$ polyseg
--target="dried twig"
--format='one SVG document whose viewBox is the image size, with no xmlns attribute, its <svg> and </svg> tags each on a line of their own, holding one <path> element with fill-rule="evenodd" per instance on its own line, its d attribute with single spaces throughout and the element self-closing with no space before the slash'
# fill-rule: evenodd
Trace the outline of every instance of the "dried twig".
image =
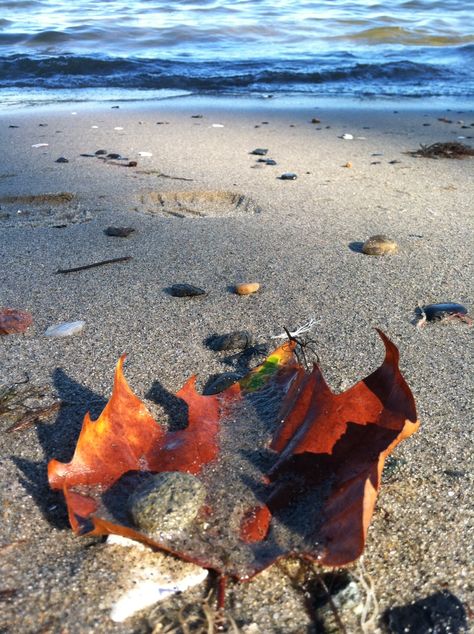
<svg viewBox="0 0 474 634">
<path fill-rule="evenodd" d="M 77 267 L 66 269 L 57 269 L 56 273 L 66 274 L 76 272 L 93 268 L 112 263 L 123 262 L 131 260 L 133 256 L 125 256 L 117 258 L 109 259 Z"/>
</svg>

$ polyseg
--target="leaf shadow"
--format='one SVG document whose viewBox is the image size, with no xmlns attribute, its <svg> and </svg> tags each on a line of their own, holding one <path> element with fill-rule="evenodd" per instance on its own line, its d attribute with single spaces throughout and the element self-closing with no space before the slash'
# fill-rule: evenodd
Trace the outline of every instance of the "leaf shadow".
<svg viewBox="0 0 474 634">
<path fill-rule="evenodd" d="M 54 388 L 60 399 L 65 405 L 61 407 L 54 422 L 50 424 L 40 423 L 36 426 L 36 430 L 38 441 L 43 453 L 43 458 L 39 461 L 33 461 L 16 456 L 12 456 L 13 461 L 21 472 L 20 483 L 31 496 L 48 522 L 56 528 L 62 529 L 69 526 L 65 505 L 61 492 L 51 490 L 47 478 L 47 466 L 49 461 L 54 458 L 65 462 L 71 460 L 85 414 L 89 412 L 93 420 L 98 417 L 105 406 L 106 400 L 95 392 L 77 382 L 66 374 L 62 368 L 55 368 L 52 377 Z"/>
</svg>

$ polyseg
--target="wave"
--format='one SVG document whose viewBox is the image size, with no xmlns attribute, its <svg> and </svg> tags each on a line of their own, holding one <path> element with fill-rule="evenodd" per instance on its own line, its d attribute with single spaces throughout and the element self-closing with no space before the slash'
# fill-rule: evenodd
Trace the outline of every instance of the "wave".
<svg viewBox="0 0 474 634">
<path fill-rule="evenodd" d="M 158 89 L 173 89 L 206 93 L 281 91 L 301 91 L 330 92 L 335 89 L 344 92 L 362 91 L 375 94 L 415 94 L 419 95 L 444 94 L 474 94 L 474 79 L 462 65 L 425 63 L 402 59 L 396 59 L 377 63 L 358 60 L 349 54 L 339 52 L 332 56 L 324 55 L 316 59 L 288 60 L 267 60 L 232 62 L 201 62 L 63 55 L 52 57 L 35 57 L 24 55 L 13 55 L 0 58 L 0 88 L 80 89 L 85 88 Z M 467 58 L 472 56 L 474 47 L 466 45 Z"/>
</svg>

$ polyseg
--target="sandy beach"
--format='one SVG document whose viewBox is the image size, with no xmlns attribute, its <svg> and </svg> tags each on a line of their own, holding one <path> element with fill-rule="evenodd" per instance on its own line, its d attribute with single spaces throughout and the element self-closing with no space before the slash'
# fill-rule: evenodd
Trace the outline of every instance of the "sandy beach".
<svg viewBox="0 0 474 634">
<path fill-rule="evenodd" d="M 48 488 L 46 466 L 50 459 L 70 460 L 85 412 L 97 417 L 111 393 L 114 367 L 120 354 L 129 353 L 124 372 L 131 387 L 164 425 L 168 419 L 167 404 L 190 376 L 196 373 L 201 390 L 215 374 L 243 369 L 237 354 L 215 353 L 204 344 L 209 335 L 248 329 L 270 352 L 277 344 L 271 337 L 315 319 L 311 334 L 325 378 L 335 392 L 343 391 L 381 365 L 384 349 L 374 329 L 381 328 L 400 349 L 401 369 L 415 397 L 421 429 L 397 448 L 386 468 L 363 559 L 340 574 L 350 589 L 336 601 L 347 632 L 403 631 L 388 627 L 389 611 L 443 592 L 460 624 L 472 623 L 474 564 L 473 481 L 470 359 L 474 329 L 458 320 L 415 327 L 416 306 L 446 301 L 463 303 L 473 315 L 472 279 L 473 157 L 460 160 L 419 158 L 408 154 L 423 145 L 454 140 L 474 147 L 474 111 L 449 110 L 428 104 L 350 103 L 336 102 L 191 98 L 144 104 L 76 104 L 0 112 L 0 216 L 1 306 L 30 311 L 34 324 L 24 333 L 0 337 L 0 385 L 30 390 L 65 401 L 60 411 L 28 428 L 10 432 L 11 417 L 0 415 L 0 633 L 167 632 L 181 608 L 199 604 L 215 585 L 212 576 L 192 589 L 141 611 L 120 623 L 109 618 L 115 601 L 133 584 L 141 565 L 136 550 L 105 544 L 102 538 L 76 537 L 69 528 L 63 497 Z M 242 633 L 291 634 L 338 630 L 327 604 L 319 609 L 316 573 L 294 562 L 273 566 L 249 583 L 229 585 L 226 608 Z M 385 234 L 399 244 L 398 254 L 388 257 L 369 257 L 360 252 L 360 244 L 373 234 Z M 79 320 L 86 322 L 80 335 L 59 339 L 44 337 L 49 325 Z M 190 283 L 208 291 L 203 297 L 172 298 L 165 290 L 175 283 Z M 373 621 L 362 629 L 367 579 L 377 599 Z M 184 565 L 167 555 L 143 554 L 157 565 L 179 572 Z M 245 298 L 232 293 L 234 283 L 259 281 L 260 292 Z M 132 259 L 65 275 L 55 271 L 128 256 Z M 103 234 L 108 226 L 135 228 L 127 239 Z M 259 162 L 255 149 L 264 148 L 277 165 Z M 98 149 L 127 159 L 104 159 Z M 294 181 L 279 178 L 288 171 L 297 175 Z"/>
</svg>

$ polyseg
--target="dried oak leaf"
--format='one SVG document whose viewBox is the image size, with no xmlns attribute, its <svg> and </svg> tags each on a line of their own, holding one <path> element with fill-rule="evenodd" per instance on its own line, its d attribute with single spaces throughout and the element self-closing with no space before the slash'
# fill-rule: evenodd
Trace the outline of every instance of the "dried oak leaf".
<svg viewBox="0 0 474 634">
<path fill-rule="evenodd" d="M 20 333 L 24 332 L 33 323 L 33 319 L 30 313 L 18 309 L 6 308 L 0 308 L 0 335 L 4 335 Z"/>
<path fill-rule="evenodd" d="M 238 580 L 249 579 L 282 556 L 297 555 L 333 567 L 350 563 L 362 553 L 386 457 L 400 441 L 415 432 L 418 427 L 414 398 L 398 367 L 399 352 L 394 344 L 379 330 L 385 346 L 385 359 L 378 369 L 342 394 L 332 394 L 316 364 L 308 374 L 294 357 L 295 341 L 284 344 L 240 381 L 218 395 L 200 396 L 195 389 L 195 376 L 176 394 L 188 406 L 189 422 L 185 429 L 167 432 L 153 419 L 141 401 L 130 391 L 122 372 L 123 356 L 117 366 L 112 397 L 95 423 L 86 415 L 72 462 L 65 464 L 52 459 L 48 466 L 50 487 L 64 491 L 72 527 L 78 534 L 118 534 L 136 539 Z M 158 472 L 186 472 L 196 477 L 206 496 L 196 515 L 176 528 L 142 528 L 134 523 L 131 507 L 134 492 Z"/>
</svg>

